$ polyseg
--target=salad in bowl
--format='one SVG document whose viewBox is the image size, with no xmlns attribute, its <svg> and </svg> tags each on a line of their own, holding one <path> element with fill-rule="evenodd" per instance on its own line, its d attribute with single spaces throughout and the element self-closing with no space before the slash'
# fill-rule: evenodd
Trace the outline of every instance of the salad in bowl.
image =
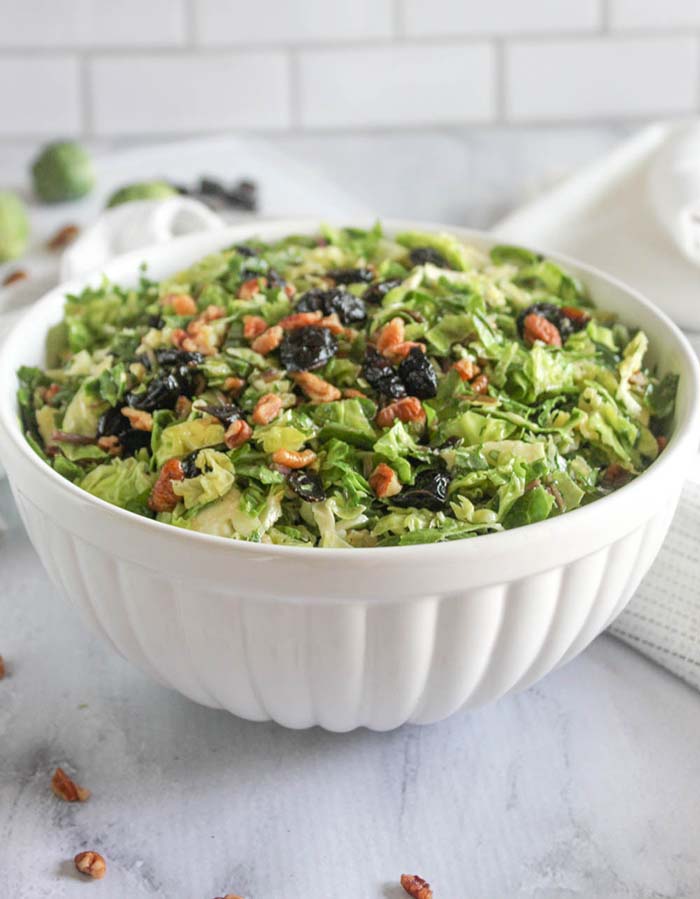
<svg viewBox="0 0 700 899">
<path fill-rule="evenodd" d="M 561 515 L 615 491 L 643 472 L 664 448 L 674 407 L 677 376 L 659 377 L 645 362 L 648 340 L 644 332 L 594 304 L 579 280 L 558 263 L 520 247 L 497 245 L 487 251 L 447 233 L 404 231 L 388 237 L 379 224 L 371 229 L 320 227 L 317 233 L 234 244 L 161 281 L 152 280 L 146 268 L 137 287 L 124 288 L 107 280 L 66 297 L 63 320 L 49 331 L 46 366 L 19 369 L 19 404 L 25 437 L 47 465 L 85 491 L 118 507 L 180 528 L 243 541 L 292 546 L 365 548 L 450 541 L 510 529 Z"/>
</svg>

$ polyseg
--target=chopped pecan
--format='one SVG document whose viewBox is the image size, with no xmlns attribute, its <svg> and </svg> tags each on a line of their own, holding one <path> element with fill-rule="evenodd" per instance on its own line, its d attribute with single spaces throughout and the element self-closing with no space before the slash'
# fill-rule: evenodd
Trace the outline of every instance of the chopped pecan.
<svg viewBox="0 0 700 899">
<path fill-rule="evenodd" d="M 78 871 L 95 879 L 102 879 L 106 873 L 106 862 L 102 855 L 94 851 L 84 851 L 77 854 L 74 859 L 75 866 Z"/>
<path fill-rule="evenodd" d="M 663 451 L 666 447 L 668 443 L 668 438 L 663 435 L 659 435 L 656 439 L 657 445 L 659 452 Z"/>
<path fill-rule="evenodd" d="M 45 402 L 49 403 L 53 400 L 56 395 L 60 390 L 60 385 L 56 383 L 52 383 L 46 389 L 44 394 L 44 398 Z"/>
<path fill-rule="evenodd" d="M 224 436 L 224 442 L 229 449 L 234 449 L 239 447 L 249 440 L 252 434 L 252 429 L 248 423 L 243 419 L 237 419 L 230 424 L 227 429 Z"/>
<path fill-rule="evenodd" d="M 224 391 L 233 395 L 234 396 L 238 396 L 245 385 L 245 381 L 238 377 L 233 376 L 226 378 L 222 386 Z"/>
<path fill-rule="evenodd" d="M 302 312 L 294 313 L 284 318 L 279 321 L 279 326 L 285 330 L 293 330 L 304 327 L 320 325 L 323 318 L 322 311 L 316 311 Z"/>
<path fill-rule="evenodd" d="M 9 286 L 20 281 L 28 279 L 29 275 L 25 270 L 17 269 L 7 274 L 7 275 L 2 282 L 2 286 Z"/>
<path fill-rule="evenodd" d="M 122 452 L 122 447 L 118 437 L 114 435 L 107 435 L 97 439 L 97 446 L 106 453 L 111 456 L 119 456 Z"/>
<path fill-rule="evenodd" d="M 78 236 L 80 232 L 80 228 L 74 224 L 67 224 L 56 231 L 47 243 L 47 248 L 52 251 L 59 251 L 63 249 L 73 242 Z"/>
<path fill-rule="evenodd" d="M 471 359 L 459 359 L 452 367 L 459 375 L 462 381 L 470 381 L 476 377 L 481 371 L 480 367 Z"/>
<path fill-rule="evenodd" d="M 604 471 L 602 479 L 604 486 L 611 488 L 617 488 L 625 485 L 631 480 L 632 476 L 631 472 L 618 463 L 610 463 Z"/>
<path fill-rule="evenodd" d="M 378 426 L 383 428 L 390 427 L 396 418 L 405 423 L 413 421 L 420 422 L 425 420 L 426 415 L 421 403 L 417 397 L 405 397 L 391 403 L 379 410 L 375 419 Z"/>
<path fill-rule="evenodd" d="M 417 875 L 411 875 L 403 874 L 400 881 L 403 888 L 413 899 L 432 899 L 433 893 L 429 883 Z"/>
<path fill-rule="evenodd" d="M 222 897 L 216 897 L 216 899 L 241 899 L 243 898 L 237 895 L 229 893 Z"/>
<path fill-rule="evenodd" d="M 369 477 L 369 483 L 378 498 L 386 498 L 394 496 L 401 491 L 401 485 L 395 471 L 388 465 L 382 462 L 378 464 Z"/>
<path fill-rule="evenodd" d="M 51 787 L 54 794 L 64 801 L 71 802 L 83 802 L 87 800 L 91 794 L 89 790 L 79 786 L 59 767 L 55 771 L 51 781 Z"/>
<path fill-rule="evenodd" d="M 243 318 L 243 337 L 248 340 L 253 340 L 267 330 L 268 325 L 263 317 L 254 315 L 245 315 Z"/>
<path fill-rule="evenodd" d="M 556 326 L 542 316 L 535 313 L 531 313 L 525 317 L 523 324 L 524 328 L 523 332 L 525 341 L 532 345 L 538 340 L 550 346 L 561 347 L 562 343 L 560 333 Z"/>
<path fill-rule="evenodd" d="M 186 395 L 181 395 L 177 397 L 174 408 L 175 413 L 178 419 L 186 419 L 189 415 L 192 409 L 192 402 Z"/>
<path fill-rule="evenodd" d="M 366 398 L 366 394 L 359 390 L 354 388 L 347 388 L 343 390 L 342 394 L 344 398 Z"/>
<path fill-rule="evenodd" d="M 209 304 L 199 316 L 202 321 L 206 323 L 217 320 L 226 316 L 226 311 L 223 307 L 213 304 Z"/>
<path fill-rule="evenodd" d="M 471 381 L 471 387 L 476 394 L 484 394 L 488 391 L 489 380 L 487 375 L 482 373 Z"/>
<path fill-rule="evenodd" d="M 152 490 L 148 500 L 148 506 L 152 511 L 159 512 L 172 511 L 178 503 L 179 499 L 172 489 L 172 480 L 180 481 L 185 479 L 185 473 L 179 460 L 171 459 L 164 464 L 159 473 L 158 478 Z"/>
<path fill-rule="evenodd" d="M 310 372 L 298 372 L 293 375 L 294 380 L 308 398 L 314 403 L 322 403 L 333 402 L 341 398 L 341 392 L 338 388 L 326 381 L 321 377 Z"/>
<path fill-rule="evenodd" d="M 6 667 L 4 659 L 2 655 L 0 655 L 0 680 L 4 679 L 6 675 Z"/>
<path fill-rule="evenodd" d="M 298 452 L 285 449 L 279 449 L 273 453 L 272 458 L 273 463 L 284 466 L 291 469 L 298 469 L 306 467 L 316 461 L 316 453 L 309 449 Z"/>
<path fill-rule="evenodd" d="M 565 306 L 560 310 L 568 319 L 577 325 L 582 326 L 590 320 L 590 314 L 584 309 L 572 306 Z"/>
<path fill-rule="evenodd" d="M 263 277 L 261 278 L 255 277 L 243 282 L 240 287 L 237 295 L 239 299 L 246 300 L 251 299 L 264 288 L 267 286 L 267 279 Z"/>
<path fill-rule="evenodd" d="M 376 337 L 376 346 L 378 351 L 383 355 L 388 355 L 392 349 L 404 342 L 405 336 L 405 325 L 403 320 L 399 317 L 395 317 L 381 328 Z"/>
<path fill-rule="evenodd" d="M 149 412 L 125 406 L 121 409 L 122 414 L 128 419 L 135 430 L 145 431 L 149 432 L 153 430 L 153 417 Z"/>
<path fill-rule="evenodd" d="M 254 340 L 251 344 L 251 349 L 262 355 L 266 355 L 275 350 L 281 343 L 284 335 L 283 330 L 278 324 L 269 328 Z"/>
<path fill-rule="evenodd" d="M 289 298 L 293 298 L 296 293 L 296 287 L 292 284 L 286 284 L 284 288 L 285 295 Z"/>
<path fill-rule="evenodd" d="M 195 315 L 197 311 L 197 307 L 193 298 L 187 294 L 168 294 L 162 300 L 163 305 L 167 305 L 171 306 L 175 314 L 181 316 L 190 316 Z"/>
<path fill-rule="evenodd" d="M 338 314 L 334 312 L 327 316 L 323 317 L 319 323 L 321 327 L 323 327 L 331 331 L 332 334 L 338 335 L 343 334 L 350 338 L 351 338 L 357 333 L 351 328 L 347 328 L 343 326 L 339 318 Z"/>
<path fill-rule="evenodd" d="M 183 329 L 178 328 L 173 330 L 171 334 L 171 341 L 173 345 L 178 348 L 182 348 L 184 341 L 189 339 L 187 332 Z"/>
<path fill-rule="evenodd" d="M 385 354 L 391 361 L 398 362 L 406 358 L 413 348 L 419 348 L 423 353 L 427 349 L 423 343 L 412 341 L 402 341 L 402 342 L 388 348 Z"/>
<path fill-rule="evenodd" d="M 261 396 L 256 405 L 252 415 L 253 421 L 256 425 L 264 425 L 269 423 L 277 417 L 282 409 L 282 400 L 278 395 L 269 393 Z"/>
</svg>

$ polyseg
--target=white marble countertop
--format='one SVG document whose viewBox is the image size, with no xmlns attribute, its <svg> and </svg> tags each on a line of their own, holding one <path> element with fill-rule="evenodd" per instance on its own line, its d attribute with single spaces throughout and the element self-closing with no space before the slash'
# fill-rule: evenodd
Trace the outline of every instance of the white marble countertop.
<svg viewBox="0 0 700 899">
<path fill-rule="evenodd" d="M 395 880 L 401 872 L 416 872 L 433 882 L 436 899 L 603 899 L 639 897 L 696 897 L 700 895 L 700 815 L 696 787 L 700 773 L 700 695 L 610 637 L 599 638 L 585 654 L 529 691 L 427 728 L 407 727 L 386 735 L 360 731 L 347 735 L 287 731 L 275 725 L 254 724 L 199 706 L 147 680 L 91 635 L 48 581 L 20 524 L 6 482 L 0 483 L 0 511 L 11 527 L 0 538 L 0 647 L 9 672 L 0 689 L 0 896 L 14 899 L 78 897 L 90 888 L 103 899 L 210 899 L 232 891 L 248 899 L 401 899 Z M 52 795 L 48 782 L 57 764 L 94 792 L 86 804 L 65 804 Z M 87 847 L 103 853 L 109 866 L 105 880 L 87 885 L 73 869 L 72 856 Z"/>
<path fill-rule="evenodd" d="M 9 673 L 0 684 L 0 899 L 84 897 L 91 890 L 104 899 L 211 899 L 229 892 L 253 899 L 401 899 L 400 872 L 418 873 L 433 882 L 436 899 L 630 899 L 637 897 L 692 899 L 700 896 L 700 815 L 696 787 L 700 774 L 700 695 L 615 640 L 602 636 L 577 660 L 524 693 L 427 728 L 406 727 L 391 734 L 299 732 L 244 721 L 197 705 L 152 683 L 92 636 L 48 581 L 17 518 L 7 482 L 0 482 L 0 512 L 10 527 L 0 538 L 0 648 Z M 58 764 L 94 793 L 86 804 L 65 804 L 51 794 L 50 777 Z M 88 884 L 73 870 L 72 857 L 85 848 L 102 852 L 108 864 L 106 879 Z M 518 149 L 497 134 L 488 138 L 493 177 L 505 167 L 504 147 Z M 14 164 L 0 152 L 0 176 L 20 172 L 20 150 Z M 331 147 L 301 147 L 316 165 Z M 382 197 L 378 207 L 399 215 L 404 209 Z M 424 217 L 450 217 L 432 205 Z M 478 179 L 492 197 L 494 179 Z M 502 189 L 514 193 L 510 180 Z"/>
</svg>

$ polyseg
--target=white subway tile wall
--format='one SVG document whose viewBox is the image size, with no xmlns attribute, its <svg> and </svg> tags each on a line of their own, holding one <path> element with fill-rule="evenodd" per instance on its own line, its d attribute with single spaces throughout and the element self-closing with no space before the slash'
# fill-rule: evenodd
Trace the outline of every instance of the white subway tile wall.
<svg viewBox="0 0 700 899">
<path fill-rule="evenodd" d="M 700 0 L 355 0 L 351 3 L 311 0 L 99 0 L 0 0 L 0 138 L 20 140 L 38 135 L 60 133 L 112 138 L 231 131 L 300 135 L 320 133 L 450 127 L 574 123 L 637 122 L 657 116 L 693 113 L 700 109 Z"/>
</svg>

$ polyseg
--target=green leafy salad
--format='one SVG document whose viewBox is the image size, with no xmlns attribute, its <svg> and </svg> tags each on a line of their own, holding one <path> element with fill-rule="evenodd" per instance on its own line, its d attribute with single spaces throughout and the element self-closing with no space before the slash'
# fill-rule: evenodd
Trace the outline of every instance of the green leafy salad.
<svg viewBox="0 0 700 899">
<path fill-rule="evenodd" d="M 49 466 L 84 490 L 123 509 L 182 528 L 240 540 L 297 546 L 372 547 L 447 541 L 508 529 L 558 516 L 605 495 L 639 475 L 663 450 L 674 407 L 677 377 L 658 377 L 644 365 L 648 337 L 593 305 L 580 281 L 552 261 L 519 247 L 495 246 L 488 255 L 448 234 L 407 232 L 388 238 L 378 224 L 370 230 L 321 228 L 316 236 L 291 236 L 270 244 L 253 239 L 207 257 L 159 284 L 143 273 L 138 287 L 127 289 L 107 282 L 66 298 L 64 319 L 48 333 L 47 368 L 20 368 L 19 408 L 27 440 Z"/>
</svg>

